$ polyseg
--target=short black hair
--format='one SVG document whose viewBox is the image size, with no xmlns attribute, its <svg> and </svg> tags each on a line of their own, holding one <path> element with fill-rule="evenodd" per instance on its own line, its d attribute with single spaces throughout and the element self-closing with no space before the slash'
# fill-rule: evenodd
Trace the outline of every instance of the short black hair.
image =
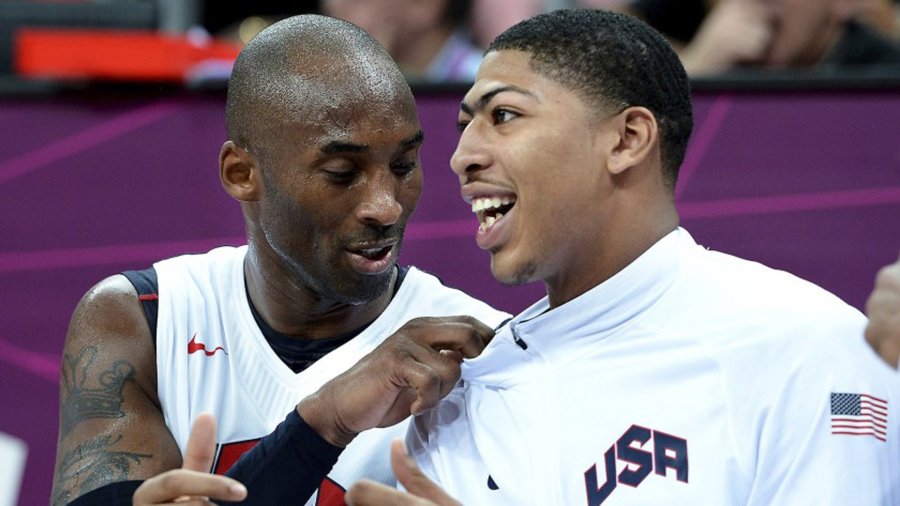
<svg viewBox="0 0 900 506">
<path fill-rule="evenodd" d="M 319 114 L 333 104 L 336 92 L 354 93 L 357 87 L 394 87 L 413 99 L 408 85 L 396 64 L 381 45 L 365 31 L 353 24 L 336 18 L 318 15 L 299 15 L 279 21 L 256 35 L 241 51 L 235 62 L 228 85 L 226 111 L 226 128 L 228 137 L 242 147 L 260 154 L 281 132 L 285 123 L 298 120 L 315 121 L 314 112 Z"/>
<path fill-rule="evenodd" d="M 605 11 L 585 10 L 559 10 L 539 15 L 514 25 L 496 38 L 486 51 L 519 50 L 531 53 L 530 66 L 537 72 L 566 86 L 583 95 L 592 105 L 620 110 L 632 106 L 646 107 L 654 114 L 659 124 L 662 167 L 667 185 L 673 189 L 693 126 L 690 84 L 683 66 L 671 46 L 658 32 L 633 16 Z"/>
</svg>

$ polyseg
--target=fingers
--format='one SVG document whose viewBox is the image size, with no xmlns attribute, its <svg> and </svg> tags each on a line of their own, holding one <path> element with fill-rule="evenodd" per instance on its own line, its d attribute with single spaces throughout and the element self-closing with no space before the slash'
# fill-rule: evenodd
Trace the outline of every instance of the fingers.
<svg viewBox="0 0 900 506">
<path fill-rule="evenodd" d="M 332 444 L 344 447 L 361 431 L 393 425 L 413 414 L 418 414 L 432 407 L 452 390 L 461 375 L 460 363 L 464 357 L 474 357 L 480 354 L 493 335 L 492 329 L 474 318 L 458 316 L 438 318 L 420 318 L 409 321 L 351 368 L 326 383 L 314 394 L 302 400 L 297 407 L 300 416 L 321 436 Z"/>
<path fill-rule="evenodd" d="M 456 316 L 439 318 L 420 318 L 412 320 L 396 334 L 397 338 L 385 342 L 385 347 L 393 349 L 394 362 L 389 366 L 398 376 L 398 386 L 414 389 L 416 398 L 405 414 L 419 414 L 431 408 L 451 391 L 460 377 L 460 363 L 464 357 L 471 358 L 479 355 L 493 336 L 493 329 L 474 318 L 466 316 Z"/>
<path fill-rule="evenodd" d="M 182 469 L 172 470 L 156 476 L 144 482 L 133 495 L 133 505 L 179 504 L 180 506 L 196 504 L 200 505 L 211 504 L 209 498 L 223 500 L 236 501 L 243 500 L 247 494 L 246 488 L 239 482 L 227 477 L 210 474 L 215 451 L 216 421 L 212 415 L 204 413 L 199 415 L 194 421 L 184 457 Z"/>
<path fill-rule="evenodd" d="M 464 358 L 473 358 L 479 355 L 492 338 L 494 333 L 492 329 L 480 321 L 469 316 L 455 316 L 451 317 L 431 318 L 416 318 L 407 323 L 401 330 L 406 332 L 411 340 L 437 351 L 448 350 L 459 352 Z"/>
<path fill-rule="evenodd" d="M 405 385 L 415 392 L 414 400 L 409 406 L 408 414 L 418 415 L 433 407 L 441 399 L 449 393 L 458 380 L 460 373 L 460 369 L 457 362 L 439 355 L 437 358 L 430 357 L 420 360 L 412 360 L 398 372 L 403 376 Z"/>
<path fill-rule="evenodd" d="M 866 303 L 866 312 L 869 318 L 869 323 L 865 331 L 866 339 L 875 351 L 891 366 L 897 368 L 900 360 L 900 261 L 880 270 L 876 277 L 875 288 Z"/>
<path fill-rule="evenodd" d="M 443 489 L 429 479 L 420 469 L 412 458 L 408 454 L 405 444 L 400 439 L 395 439 L 391 445 L 391 465 L 398 480 L 408 492 L 442 506 L 456 506 L 460 504 L 446 493 Z"/>
<path fill-rule="evenodd" d="M 424 475 L 407 452 L 404 443 L 399 440 L 393 440 L 391 448 L 391 465 L 399 481 L 408 491 L 404 492 L 374 482 L 365 480 L 358 482 L 351 487 L 345 497 L 347 504 L 351 506 L 368 506 L 383 505 L 406 506 L 459 506 L 460 504 Z"/>
<path fill-rule="evenodd" d="M 362 480 L 351 486 L 344 498 L 345 501 L 348 506 L 383 506 L 387 505 L 396 506 L 435 506 L 432 502 L 416 497 L 411 494 L 368 480 Z"/>
<path fill-rule="evenodd" d="M 216 437 L 216 422 L 214 417 L 210 414 L 206 413 L 202 413 L 195 419 L 187 445 L 183 461 L 182 468 L 195 471 L 206 472 L 211 470 L 215 455 Z"/>
<path fill-rule="evenodd" d="M 900 341 L 896 340 L 885 339 L 884 335 L 880 333 L 877 328 L 870 326 L 866 329 L 865 336 L 867 341 L 875 351 L 887 364 L 896 369 L 900 366 Z"/>
<path fill-rule="evenodd" d="M 184 496 L 201 501 L 200 497 L 207 497 L 218 500 L 237 501 L 243 500 L 247 494 L 246 488 L 240 483 L 230 478 L 186 469 L 177 469 L 168 471 L 147 480 L 139 487 L 133 496 L 133 505 L 153 505 L 171 503 Z"/>
</svg>

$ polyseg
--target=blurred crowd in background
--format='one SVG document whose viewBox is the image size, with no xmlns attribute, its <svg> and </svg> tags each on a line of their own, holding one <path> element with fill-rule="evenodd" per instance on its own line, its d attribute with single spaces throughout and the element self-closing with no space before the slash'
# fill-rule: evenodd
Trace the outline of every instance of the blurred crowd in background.
<svg viewBox="0 0 900 506">
<path fill-rule="evenodd" d="M 385 46 L 413 83 L 471 82 L 485 48 L 496 35 L 514 23 L 538 13 L 559 8 L 591 8 L 615 10 L 637 15 L 664 34 L 673 43 L 691 77 L 712 77 L 728 73 L 763 70 L 812 69 L 828 72 L 862 72 L 873 68 L 893 70 L 900 68 L 900 0 L 310 0 L 302 1 L 270 0 L 224 1 L 204 0 L 0 0 L 0 49 L 10 47 L 7 68 L 14 73 L 16 32 L 24 26 L 118 28 L 147 29 L 154 25 L 159 32 L 227 42 L 238 48 L 267 25 L 290 15 L 316 12 L 349 20 L 367 30 Z M 117 8 L 123 11 L 118 17 L 102 17 Z M 136 20 L 138 12 L 145 12 L 149 20 Z M 4 72 L 4 59 L 0 55 L 0 72 Z"/>
<path fill-rule="evenodd" d="M 322 0 L 303 4 L 303 12 L 319 12 L 351 21 L 373 34 L 390 52 L 413 81 L 468 81 L 473 78 L 484 49 L 496 35 L 517 22 L 538 13 L 559 8 L 594 8 L 623 11 L 640 17 L 667 36 L 681 56 L 691 76 L 705 77 L 736 69 L 756 68 L 779 69 L 797 67 L 852 67 L 862 65 L 900 65 L 900 2 L 896 0 Z M 274 1 L 264 8 L 259 2 L 229 2 L 231 11 L 226 13 L 216 6 L 223 3 L 206 0 L 204 26 L 213 33 L 235 29 L 235 24 L 267 16 L 270 21 L 297 11 L 297 2 Z M 254 22 L 260 29 L 266 23 Z"/>
</svg>

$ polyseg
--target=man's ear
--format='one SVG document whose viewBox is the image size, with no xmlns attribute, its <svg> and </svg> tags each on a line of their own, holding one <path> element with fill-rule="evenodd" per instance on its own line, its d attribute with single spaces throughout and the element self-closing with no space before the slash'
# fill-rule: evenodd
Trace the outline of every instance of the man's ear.
<svg viewBox="0 0 900 506">
<path fill-rule="evenodd" d="M 658 125 L 654 114 L 645 107 L 629 107 L 617 115 L 615 122 L 618 135 L 618 141 L 612 151 L 608 160 L 608 170 L 613 174 L 619 174 L 632 167 L 641 163 L 656 150 L 658 143 Z"/>
<path fill-rule="evenodd" d="M 259 200 L 261 193 L 261 182 L 259 169 L 254 156 L 249 152 L 230 140 L 224 143 L 220 151 L 219 159 L 220 169 L 220 179 L 224 189 L 233 198 L 242 202 Z"/>
</svg>

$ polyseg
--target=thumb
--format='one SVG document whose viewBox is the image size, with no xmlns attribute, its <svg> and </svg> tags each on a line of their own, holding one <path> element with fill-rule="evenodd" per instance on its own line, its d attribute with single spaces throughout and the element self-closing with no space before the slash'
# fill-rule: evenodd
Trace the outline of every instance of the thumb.
<svg viewBox="0 0 900 506">
<path fill-rule="evenodd" d="M 441 488 L 427 477 L 408 454 L 407 448 L 402 440 L 394 439 L 391 445 L 391 462 L 392 468 L 400 484 L 410 493 L 418 497 L 429 500 L 440 506 L 461 506 L 458 502 L 451 497 Z"/>
<path fill-rule="evenodd" d="M 203 413 L 198 415 L 193 424 L 184 457 L 182 468 L 200 472 L 210 472 L 212 467 L 215 454 L 216 440 L 216 422 L 214 417 L 208 413 Z"/>
</svg>

